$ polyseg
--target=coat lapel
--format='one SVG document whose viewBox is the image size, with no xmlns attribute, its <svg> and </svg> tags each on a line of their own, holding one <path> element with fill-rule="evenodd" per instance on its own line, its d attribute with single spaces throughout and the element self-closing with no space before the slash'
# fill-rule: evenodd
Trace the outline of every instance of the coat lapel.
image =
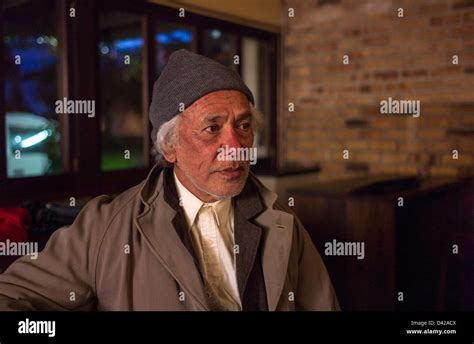
<svg viewBox="0 0 474 344">
<path fill-rule="evenodd" d="M 144 211 L 136 217 L 135 224 L 151 250 L 167 270 L 180 285 L 185 294 L 192 296 L 200 305 L 203 310 L 208 310 L 207 302 L 199 272 L 195 264 L 193 257 L 183 243 L 172 224 L 176 211 L 164 200 L 163 183 L 163 173 L 161 173 L 155 187 L 146 184 L 142 190 L 142 200 L 145 206 Z M 150 196 L 145 194 L 154 188 L 156 191 Z M 148 178 L 146 183 L 151 182 L 151 178 Z"/>
<path fill-rule="evenodd" d="M 238 253 L 236 254 L 237 282 L 241 301 L 243 297 L 249 276 L 254 266 L 262 233 L 262 229 L 251 222 L 253 217 L 262 211 L 263 206 L 254 185 L 248 180 L 242 192 L 234 198 L 234 226 L 235 244 L 238 245 Z"/>
<path fill-rule="evenodd" d="M 286 277 L 293 233 L 293 215 L 279 210 L 272 209 L 277 197 L 275 193 L 271 192 L 262 185 L 259 181 L 254 178 L 255 184 L 258 185 L 259 192 L 264 199 L 266 208 L 260 215 L 255 218 L 255 223 L 264 228 L 267 228 L 263 253 L 262 264 L 267 296 L 268 308 L 271 311 L 275 311 L 282 292 Z"/>
</svg>

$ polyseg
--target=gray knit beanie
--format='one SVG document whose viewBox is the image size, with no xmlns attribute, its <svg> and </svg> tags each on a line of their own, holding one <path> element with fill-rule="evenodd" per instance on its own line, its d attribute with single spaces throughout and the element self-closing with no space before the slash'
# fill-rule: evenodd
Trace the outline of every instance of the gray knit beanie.
<svg viewBox="0 0 474 344">
<path fill-rule="evenodd" d="M 236 72 L 213 60 L 186 50 L 182 49 L 173 53 L 170 57 L 168 62 L 157 81 L 155 83 L 153 89 L 152 101 L 150 107 L 149 115 L 153 128 L 151 136 L 153 142 L 155 142 L 157 133 L 162 124 L 168 121 L 181 112 L 183 104 L 185 108 L 189 107 L 192 103 L 207 94 L 219 90 L 236 90 L 245 94 L 250 102 L 254 105 L 254 99 L 251 92 Z"/>
</svg>

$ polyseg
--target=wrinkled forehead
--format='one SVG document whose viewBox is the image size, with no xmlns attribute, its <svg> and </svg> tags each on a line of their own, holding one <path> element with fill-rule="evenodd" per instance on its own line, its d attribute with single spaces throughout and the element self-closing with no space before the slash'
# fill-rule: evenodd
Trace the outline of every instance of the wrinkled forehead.
<svg viewBox="0 0 474 344">
<path fill-rule="evenodd" d="M 221 115 L 226 117 L 229 115 L 233 115 L 237 116 L 250 112 L 250 102 L 244 94 L 238 91 L 232 90 L 220 90 L 218 91 L 212 92 L 200 98 L 187 108 L 184 113 L 187 118 L 194 120 L 198 120 L 210 115 Z"/>
</svg>

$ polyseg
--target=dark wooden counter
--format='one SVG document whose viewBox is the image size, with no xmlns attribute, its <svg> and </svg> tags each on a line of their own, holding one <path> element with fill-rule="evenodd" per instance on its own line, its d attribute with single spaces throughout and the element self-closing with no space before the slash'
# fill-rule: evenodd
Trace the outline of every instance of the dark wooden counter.
<svg viewBox="0 0 474 344">
<path fill-rule="evenodd" d="M 295 199 L 294 210 L 309 232 L 327 266 L 343 309 L 350 310 L 389 310 L 474 309 L 473 291 L 474 285 L 472 270 L 474 249 L 473 230 L 473 179 L 443 178 L 433 178 L 421 180 L 416 178 L 391 176 L 376 176 L 372 177 L 325 183 L 289 190 L 287 196 Z M 365 257 L 361 260 L 347 256 L 325 256 L 325 243 L 334 241 L 365 242 Z M 459 254 L 452 253 L 454 244 L 458 245 Z M 403 292 L 403 301 L 398 301 L 399 292 Z M 403 206 L 399 206 L 399 197 L 403 197 Z"/>
</svg>

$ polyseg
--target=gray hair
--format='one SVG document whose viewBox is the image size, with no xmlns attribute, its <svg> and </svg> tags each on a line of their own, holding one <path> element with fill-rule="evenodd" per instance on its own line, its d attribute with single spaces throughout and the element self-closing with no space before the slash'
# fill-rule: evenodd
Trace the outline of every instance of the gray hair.
<svg viewBox="0 0 474 344">
<path fill-rule="evenodd" d="M 178 133 L 177 126 L 180 116 L 178 115 L 166 122 L 159 128 L 152 150 L 152 155 L 154 158 L 155 162 L 164 167 L 171 164 L 164 158 L 164 154 L 173 152 L 178 143 Z M 259 111 L 250 103 L 251 112 L 252 116 L 251 120 L 253 133 L 255 134 L 263 130 L 264 123 L 263 114 Z"/>
</svg>

